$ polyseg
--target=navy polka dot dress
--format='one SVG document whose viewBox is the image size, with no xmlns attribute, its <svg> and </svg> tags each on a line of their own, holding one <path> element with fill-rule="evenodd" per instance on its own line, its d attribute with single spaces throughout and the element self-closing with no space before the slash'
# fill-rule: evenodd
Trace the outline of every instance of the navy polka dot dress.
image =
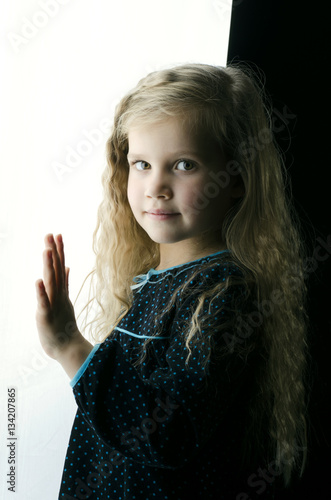
<svg viewBox="0 0 331 500">
<path fill-rule="evenodd" d="M 70 383 L 78 406 L 66 455 L 59 499 L 120 500 L 162 500 L 225 499 L 242 500 L 272 498 L 272 481 L 260 479 L 255 463 L 244 473 L 239 474 L 240 445 L 249 394 L 254 386 L 255 363 L 248 358 L 245 363 L 239 356 L 230 356 L 226 365 L 220 361 L 204 365 L 202 361 L 205 355 L 198 347 L 192 349 L 192 354 L 187 366 L 185 362 L 189 351 L 185 346 L 183 332 L 197 304 L 199 285 L 202 281 L 205 287 L 224 281 L 229 273 L 239 272 L 227 258 L 229 254 L 226 250 L 185 264 L 159 271 L 152 269 L 145 275 L 137 277 L 133 286 L 134 300 L 132 307 L 118 325 L 114 336 L 95 346 Z M 156 315 L 164 310 L 175 290 L 184 282 L 188 281 L 193 293 L 178 297 L 168 313 L 155 322 Z M 150 342 L 145 360 L 137 367 L 132 366 L 139 359 L 141 344 L 149 337 L 155 337 Z M 210 302 L 206 300 L 204 309 L 212 308 L 213 314 L 231 296 L 229 294 Z M 198 267 L 207 262 L 211 265 L 191 279 Z M 204 325 L 203 334 L 208 336 L 208 325 Z M 222 314 L 216 320 L 223 321 Z"/>
</svg>

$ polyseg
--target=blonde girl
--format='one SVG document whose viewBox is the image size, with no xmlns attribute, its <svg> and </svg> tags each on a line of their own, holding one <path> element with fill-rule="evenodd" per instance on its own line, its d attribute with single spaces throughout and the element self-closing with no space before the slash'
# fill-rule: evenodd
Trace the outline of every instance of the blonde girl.
<svg viewBox="0 0 331 500">
<path fill-rule="evenodd" d="M 59 497 L 99 499 L 233 499 L 274 498 L 276 486 L 289 485 L 292 477 L 303 474 L 307 451 L 305 375 L 307 363 L 304 264 L 304 254 L 295 213 L 286 189 L 288 183 L 280 154 L 274 142 L 271 112 L 257 79 L 235 66 L 222 67 L 193 63 L 153 72 L 141 80 L 117 105 L 111 135 L 107 143 L 107 166 L 102 177 L 104 195 L 92 241 L 97 260 L 91 276 L 96 279 L 94 294 L 86 307 L 86 317 L 94 304 L 93 345 L 79 331 L 68 292 L 68 274 L 61 235 L 45 237 L 44 279 L 36 282 L 38 304 L 36 320 L 41 342 L 48 355 L 60 362 L 68 374 L 78 408 L 67 451 Z"/>
</svg>

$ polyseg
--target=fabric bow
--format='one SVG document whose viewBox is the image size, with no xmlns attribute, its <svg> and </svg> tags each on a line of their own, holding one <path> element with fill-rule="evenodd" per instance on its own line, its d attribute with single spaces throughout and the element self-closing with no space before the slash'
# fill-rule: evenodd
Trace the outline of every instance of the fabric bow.
<svg viewBox="0 0 331 500">
<path fill-rule="evenodd" d="M 150 269 L 147 274 L 140 274 L 133 278 L 133 282 L 136 283 L 130 287 L 132 290 L 142 287 L 146 284 L 153 273 L 153 269 Z"/>
</svg>

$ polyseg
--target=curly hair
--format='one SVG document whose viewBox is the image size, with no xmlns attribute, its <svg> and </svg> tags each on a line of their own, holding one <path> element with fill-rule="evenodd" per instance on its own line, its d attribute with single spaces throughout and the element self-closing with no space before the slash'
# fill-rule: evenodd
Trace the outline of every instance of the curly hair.
<svg viewBox="0 0 331 500">
<path fill-rule="evenodd" d="M 234 349 L 243 357 L 248 353 L 243 338 L 254 330 L 255 343 L 259 344 L 264 360 L 259 373 L 258 388 L 249 410 L 251 415 L 250 443 L 247 447 L 248 457 L 263 439 L 259 434 L 259 424 L 266 419 L 268 423 L 268 458 L 273 459 L 287 486 L 297 468 L 301 477 L 305 467 L 307 452 L 307 389 L 305 380 L 308 359 L 306 302 L 307 293 L 304 276 L 305 249 L 300 232 L 300 222 L 293 207 L 289 190 L 290 184 L 281 154 L 273 136 L 271 108 L 259 78 L 248 69 L 231 64 L 226 67 L 192 63 L 152 72 L 138 82 L 137 86 L 125 95 L 116 107 L 113 127 L 106 146 L 107 164 L 102 176 L 104 198 L 98 209 L 97 225 L 93 234 L 93 250 L 96 255 L 96 266 L 90 274 L 97 278 L 96 289 L 85 307 L 87 317 L 92 303 L 96 301 L 99 311 L 85 327 L 97 323 L 92 338 L 101 341 L 113 334 L 116 326 L 131 307 L 133 298 L 131 287 L 134 277 L 156 267 L 160 262 L 159 244 L 155 243 L 135 220 L 128 201 L 127 188 L 129 169 L 127 160 L 128 146 L 128 130 L 133 126 L 161 121 L 168 117 L 179 117 L 194 127 L 204 127 L 220 146 L 234 174 L 240 175 L 244 186 L 244 194 L 227 213 L 222 228 L 222 237 L 233 261 L 242 272 L 242 279 L 232 277 L 208 290 L 203 291 L 186 332 L 186 346 L 190 357 L 192 344 L 200 339 L 204 320 L 200 314 L 206 299 L 212 300 L 229 287 L 244 286 L 248 297 L 255 298 L 254 309 L 241 316 L 233 313 L 225 323 L 215 325 L 215 331 L 226 341 L 221 356 Z M 169 306 L 176 300 L 177 289 Z M 144 354 L 150 339 L 144 345 Z"/>
</svg>

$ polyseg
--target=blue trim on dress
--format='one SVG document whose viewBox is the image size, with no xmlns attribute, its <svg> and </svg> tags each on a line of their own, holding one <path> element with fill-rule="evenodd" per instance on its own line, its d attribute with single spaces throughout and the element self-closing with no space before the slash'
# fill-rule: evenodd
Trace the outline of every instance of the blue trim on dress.
<svg viewBox="0 0 331 500">
<path fill-rule="evenodd" d="M 127 330 L 117 327 L 115 327 L 114 330 L 117 330 L 126 334 L 139 338 L 145 338 L 162 339 L 166 339 L 171 337 L 152 336 L 141 335 L 135 334 Z"/>
<path fill-rule="evenodd" d="M 95 353 L 98 349 L 100 347 L 101 343 L 97 343 L 93 348 L 84 362 L 78 370 L 70 382 L 70 386 L 73 388 L 75 384 L 76 384 L 83 374 L 87 368 L 91 360 Z"/>
</svg>

